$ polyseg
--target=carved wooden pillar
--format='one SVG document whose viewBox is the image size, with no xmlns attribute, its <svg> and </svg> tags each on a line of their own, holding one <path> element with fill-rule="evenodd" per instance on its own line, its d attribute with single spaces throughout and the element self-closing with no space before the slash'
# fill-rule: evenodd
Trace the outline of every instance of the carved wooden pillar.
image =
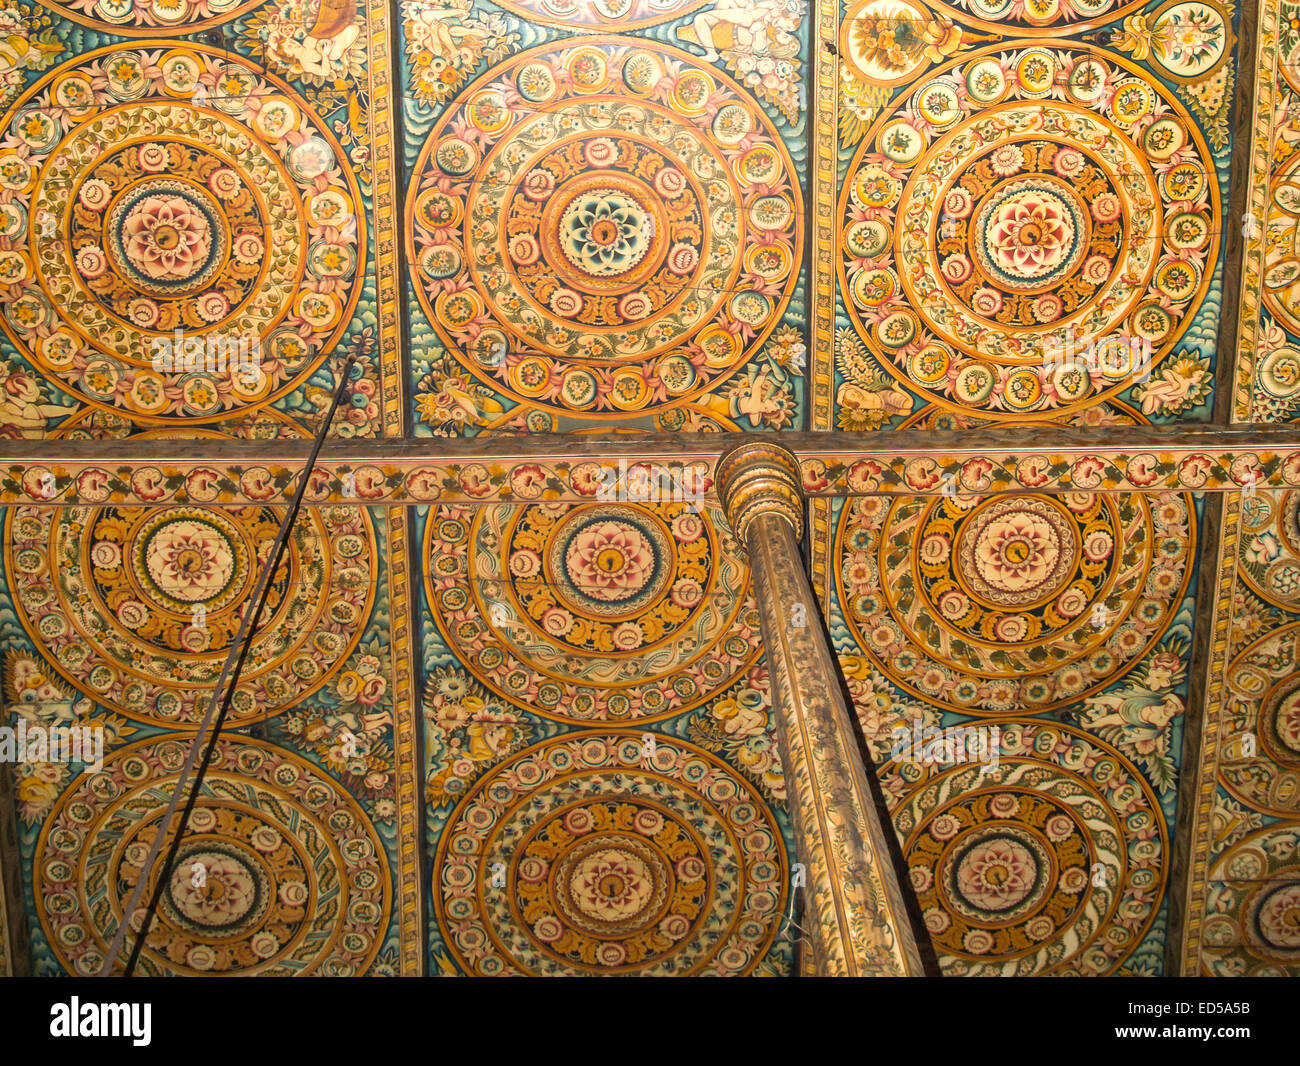
<svg viewBox="0 0 1300 1066">
<path fill-rule="evenodd" d="M 804 912 L 813 951 L 814 973 L 828 976 L 920 976 L 924 973 L 878 813 L 874 804 L 827 638 L 821 627 L 797 543 L 804 527 L 798 463 L 792 454 L 777 445 L 746 444 L 723 456 L 717 471 L 718 488 L 732 529 L 749 555 L 772 687 L 778 741 L 784 768 L 798 859 L 805 867 L 807 882 Z"/>
</svg>

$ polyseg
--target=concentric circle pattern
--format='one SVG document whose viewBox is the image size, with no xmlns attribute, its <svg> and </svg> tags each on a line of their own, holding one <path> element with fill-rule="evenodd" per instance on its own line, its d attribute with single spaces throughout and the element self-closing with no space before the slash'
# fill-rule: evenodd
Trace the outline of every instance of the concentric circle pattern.
<svg viewBox="0 0 1300 1066">
<path fill-rule="evenodd" d="M 8 519 L 5 560 L 20 618 L 42 655 L 82 693 L 139 721 L 173 728 L 192 727 L 201 719 L 281 521 L 280 509 L 265 507 L 204 508 L 199 506 L 156 508 L 111 506 L 99 508 L 18 508 Z M 377 577 L 376 547 L 368 516 L 359 508 L 315 508 L 295 525 L 284 562 L 273 577 L 270 596 L 231 708 L 232 721 L 277 714 L 320 687 L 356 644 L 369 613 Z"/>
<path fill-rule="evenodd" d="M 1203 968 L 1213 976 L 1293 976 L 1300 956 L 1300 827 L 1285 823 L 1254 832 L 1232 846 L 1214 863 L 1210 871 L 1205 923 L 1201 936 Z"/>
<path fill-rule="evenodd" d="M 1262 636 L 1242 649 L 1229 665 L 1220 734 L 1219 776 L 1225 788 L 1250 807 L 1280 817 L 1294 818 L 1300 810 L 1300 621 L 1294 621 Z M 1241 743 L 1247 735 L 1254 738 L 1253 751 Z"/>
<path fill-rule="evenodd" d="M 872 351 L 902 382 L 939 405 L 993 419 L 1046 417 L 1083 408 L 1128 388 L 1174 347 L 1210 282 L 1223 228 L 1213 161 L 1191 117 L 1178 102 L 1119 56 L 1074 44 L 1059 48 L 985 49 L 942 67 L 875 122 L 850 166 L 841 201 L 840 281 L 850 317 Z"/>
<path fill-rule="evenodd" d="M 563 721 L 654 720 L 697 705 L 724 691 L 755 660 L 760 648 L 757 611 L 748 590 L 749 573 L 719 511 L 709 507 L 698 513 L 686 504 L 589 504 L 510 505 L 439 509 L 431 513 L 426 530 L 426 589 L 438 626 L 460 661 L 488 687 L 510 702 Z"/>
<path fill-rule="evenodd" d="M 153 975 L 252 974 L 271 976 L 363 974 L 377 953 L 387 928 L 391 899 L 390 877 L 382 841 L 354 799 L 315 767 L 280 749 L 241 738 L 219 739 L 175 867 L 140 959 L 140 972 Z M 155 738 L 121 748 L 106 759 L 103 773 L 77 778 L 55 805 L 38 840 L 34 862 L 38 907 L 48 942 L 69 973 L 96 976 L 136 880 L 149 873 L 142 868 L 189 745 L 180 738 Z"/>
<path fill-rule="evenodd" d="M 1065 706 L 1112 682 L 1137 663 L 1171 621 L 1182 600 L 1195 550 L 1191 499 L 1166 494 L 1156 497 L 1078 493 L 1056 497 L 1019 495 L 897 501 L 863 497 L 846 506 L 839 533 L 841 603 L 860 645 L 890 679 L 924 700 L 967 713 L 994 713 Z"/>
<path fill-rule="evenodd" d="M 685 402 L 743 366 L 780 319 L 797 279 L 802 243 L 802 205 L 792 163 L 776 130 L 728 77 L 679 51 L 646 41 L 633 46 L 610 39 L 585 37 L 579 43 L 524 52 L 469 87 L 434 127 L 419 161 L 408 201 L 408 243 L 419 301 L 440 337 L 474 375 L 528 404 L 591 418 Z"/>
<path fill-rule="evenodd" d="M 1038 721 L 1002 723 L 996 764 L 969 763 L 933 768 L 892 761 L 881 769 L 881 782 L 903 843 L 904 860 L 928 931 L 946 974 L 971 976 L 1098 975 L 1114 972 L 1142 941 L 1156 916 L 1168 867 L 1168 844 L 1164 816 L 1150 787 L 1122 755 L 1094 737 L 1059 724 Z"/>
<path fill-rule="evenodd" d="M 89 404 L 145 422 L 209 422 L 283 396 L 309 376 L 345 328 L 359 296 L 366 253 L 360 191 L 332 132 L 291 89 L 234 57 L 191 46 L 160 45 L 91 52 L 43 77 L 10 111 L 3 133 L 10 147 L 0 158 L 0 325 L 38 368 Z"/>
<path fill-rule="evenodd" d="M 781 918 L 787 867 L 781 833 L 763 799 L 741 776 L 704 751 L 677 739 L 658 738 L 654 758 L 643 762 L 640 737 L 586 732 L 566 735 L 528 749 L 487 774 L 456 808 L 440 841 L 433 869 L 435 907 L 449 947 L 468 973 L 482 975 L 516 972 L 538 975 L 609 973 L 734 975 L 749 973 L 765 954 Z M 494 875 L 503 875 L 504 887 L 493 887 Z"/>
</svg>

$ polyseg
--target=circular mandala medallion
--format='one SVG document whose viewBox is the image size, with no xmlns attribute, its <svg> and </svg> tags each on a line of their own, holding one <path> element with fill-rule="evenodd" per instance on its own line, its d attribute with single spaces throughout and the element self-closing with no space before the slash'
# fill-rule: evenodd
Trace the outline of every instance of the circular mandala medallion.
<svg viewBox="0 0 1300 1066">
<path fill-rule="evenodd" d="M 223 737 L 217 744 L 172 875 L 140 959 L 141 972 L 152 975 L 251 974 L 274 976 L 363 974 L 377 953 L 388 927 L 392 884 L 383 843 L 363 811 L 346 791 L 307 762 L 269 744 Z M 106 758 L 102 773 L 79 777 L 55 804 L 39 837 L 34 862 L 40 918 L 50 947 L 71 974 L 95 976 L 123 915 L 123 909 L 142 869 L 186 754 L 187 742 L 177 738 L 156 738 L 125 746 Z"/>
<path fill-rule="evenodd" d="M 408 252 L 416 268 L 416 295 L 442 341 L 482 380 L 528 404 L 593 418 L 688 401 L 741 368 L 778 322 L 797 281 L 802 243 L 802 204 L 791 161 L 773 125 L 726 76 L 676 50 L 644 42 L 634 48 L 607 38 L 583 38 L 580 44 L 527 51 L 468 88 L 432 130 L 408 197 Z"/>
<path fill-rule="evenodd" d="M 159 51 L 99 50 L 50 72 L 15 105 L 4 134 L 18 147 L 0 160 L 7 221 L 0 229 L 0 325 L 40 369 L 87 403 L 144 422 L 211 422 L 282 396 L 303 383 L 345 329 L 360 294 L 366 250 L 359 188 L 333 135 L 285 85 L 235 58 L 190 45 Z"/>
<path fill-rule="evenodd" d="M 1120 753 L 1081 731 L 1045 722 L 1006 722 L 1001 725 L 997 764 L 968 763 L 936 768 L 897 760 L 882 767 L 881 781 L 903 844 L 904 859 L 931 938 L 946 974 L 979 976 L 1098 975 L 1113 972 L 1142 941 L 1156 916 L 1168 865 L 1167 830 L 1159 803 L 1144 779 Z"/>
<path fill-rule="evenodd" d="M 282 518 L 279 507 L 112 507 L 19 508 L 9 517 L 6 563 L 19 616 L 43 656 L 82 693 L 137 720 L 172 728 L 193 727 L 202 717 Z M 232 722 L 279 713 L 320 687 L 356 644 L 368 619 L 377 577 L 375 540 L 366 512 L 352 508 L 321 508 L 308 511 L 293 531 L 232 705 Z"/>
<path fill-rule="evenodd" d="M 1294 818 L 1300 809 L 1300 622 L 1293 622 L 1261 637 L 1243 649 L 1229 665 L 1223 718 L 1220 728 L 1221 743 L 1219 776 L 1226 789 L 1251 808 L 1276 816 Z M 1254 738 L 1254 750 L 1243 746 L 1243 738 L 1248 734 Z"/>
<path fill-rule="evenodd" d="M 748 590 L 749 572 L 716 510 L 697 513 L 683 504 L 591 504 L 510 505 L 439 509 L 431 513 L 425 533 L 426 589 L 438 626 L 461 662 L 490 689 L 513 703 L 563 721 L 582 722 L 630 718 L 654 720 L 694 707 L 726 689 L 749 667 L 760 650 L 758 614 Z"/>
<path fill-rule="evenodd" d="M 1176 496 L 1110 496 L 1080 493 L 1056 497 L 1012 495 L 995 497 L 889 501 L 866 497 L 848 503 L 841 521 L 837 551 L 841 602 L 860 645 L 892 681 L 924 700 L 967 713 L 994 713 L 1065 706 L 1112 682 L 1137 663 L 1166 628 L 1181 604 L 1195 551 L 1192 500 Z"/>
<path fill-rule="evenodd" d="M 1201 934 L 1201 965 L 1212 976 L 1293 977 L 1300 960 L 1300 826 L 1283 823 L 1252 833 L 1228 848 L 1210 868 L 1204 927 Z"/>
<path fill-rule="evenodd" d="M 1192 119 L 1172 96 L 1160 100 L 1125 60 L 1080 46 L 1061 52 L 1029 47 L 1005 59 L 1002 46 L 947 65 L 878 119 L 853 160 L 840 204 L 844 236 L 839 271 L 849 316 L 874 354 L 905 384 L 941 406 L 992 419 L 1050 417 L 1095 404 L 1129 387 L 1171 350 L 1200 304 L 1217 261 L 1221 211 L 1212 159 Z"/>
<path fill-rule="evenodd" d="M 666 974 L 746 974 L 762 959 L 779 923 L 786 885 L 786 859 L 782 832 L 755 789 L 709 753 L 674 738 L 658 738 L 654 759 L 643 763 L 639 736 L 583 732 L 560 737 L 528 749 L 485 775 L 452 813 L 434 861 L 434 902 L 449 948 L 468 973 L 483 975 L 513 972 L 541 975 L 608 973 Z M 506 889 L 485 891 L 498 863 L 506 867 Z"/>
</svg>

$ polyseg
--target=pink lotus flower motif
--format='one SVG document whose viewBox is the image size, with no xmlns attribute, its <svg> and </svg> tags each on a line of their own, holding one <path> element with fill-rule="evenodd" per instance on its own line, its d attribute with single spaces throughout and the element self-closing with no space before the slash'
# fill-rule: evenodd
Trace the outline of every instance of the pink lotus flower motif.
<svg viewBox="0 0 1300 1066">
<path fill-rule="evenodd" d="M 617 602 L 627 599 L 643 588 L 653 575 L 656 561 L 650 545 L 643 534 L 624 522 L 605 521 L 591 525 L 575 536 L 566 553 L 566 565 L 570 578 L 587 597 L 608 602 Z"/>
<path fill-rule="evenodd" d="M 999 147 L 992 152 L 989 158 L 992 169 L 997 175 L 1005 177 L 1015 173 L 1023 167 L 1025 162 L 1024 154 L 1019 147 L 1013 144 L 1007 144 Z"/>
<path fill-rule="evenodd" d="M 247 869 L 235 860 L 217 853 L 206 852 L 201 855 L 206 875 L 199 885 L 191 875 L 189 862 L 179 864 L 172 878 L 171 897 L 177 909 L 190 921 L 207 928 L 221 928 L 244 916 L 256 904 L 257 888 Z"/>
<path fill-rule="evenodd" d="M 994 839 L 976 845 L 963 857 L 957 872 L 957 883 L 962 895 L 977 907 L 994 912 L 1006 910 L 1020 902 L 1032 891 L 1037 879 L 1037 865 L 1031 853 L 1022 845 L 1007 839 Z"/>
<path fill-rule="evenodd" d="M 999 207 L 988 230 L 987 243 L 999 267 L 1010 274 L 1032 278 L 1041 277 L 1059 266 L 1071 248 L 1075 235 L 1075 225 L 1056 198 L 1030 190 L 1009 199 Z"/>
<path fill-rule="evenodd" d="M 158 280 L 182 280 L 191 277 L 201 269 L 211 252 L 212 234 L 208 219 L 184 197 L 171 195 L 152 195 L 144 198 L 128 213 L 123 225 L 124 250 L 134 266 L 151 278 Z"/>
<path fill-rule="evenodd" d="M 622 921 L 636 915 L 645 908 L 653 896 L 654 884 L 642 862 L 629 854 L 613 847 L 591 853 L 580 862 L 569 881 L 574 901 L 582 911 L 600 921 Z"/>
<path fill-rule="evenodd" d="M 188 601 L 206 599 L 223 587 L 233 574 L 234 562 L 227 546 L 205 524 L 188 521 L 179 521 L 163 527 L 149 541 L 146 560 L 150 574 L 167 591 Z"/>
<path fill-rule="evenodd" d="M 1037 585 L 1049 575 L 1058 558 L 1060 547 L 1058 537 L 1050 525 L 1034 514 L 1027 512 L 1013 512 L 987 526 L 978 537 L 975 551 L 981 574 L 989 583 L 1007 591 L 1017 591 Z"/>
</svg>

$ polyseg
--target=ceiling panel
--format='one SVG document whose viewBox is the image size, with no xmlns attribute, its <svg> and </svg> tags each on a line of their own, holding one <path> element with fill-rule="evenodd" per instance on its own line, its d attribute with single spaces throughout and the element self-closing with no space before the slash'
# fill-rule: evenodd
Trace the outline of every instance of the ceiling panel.
<svg viewBox="0 0 1300 1066">
<path fill-rule="evenodd" d="M 230 714 L 140 964 L 145 973 L 349 974 L 418 972 L 420 931 L 415 869 L 415 734 L 410 693 L 409 636 L 405 583 L 404 512 L 335 507 L 304 514 L 273 580 L 266 617 L 235 693 Z M 15 508 L 6 512 L 2 599 L 4 700 L 12 723 L 35 738 L 71 725 L 98 735 L 103 772 L 87 772 L 93 759 L 16 763 L 16 804 L 35 973 L 97 974 L 231 644 L 283 512 L 269 508 Z"/>
<path fill-rule="evenodd" d="M 790 830 L 750 573 L 719 510 L 706 504 L 541 503 L 439 508 L 420 512 L 426 820 L 430 904 L 430 972 L 733 974 L 791 972 L 797 927 L 788 923 Z"/>
<path fill-rule="evenodd" d="M 818 340 L 813 368 L 814 428 L 870 429 L 896 425 L 924 404 L 999 421 L 1043 420 L 1118 396 L 1156 421 L 1209 419 L 1217 364 L 1234 82 L 1235 8 L 1214 3 L 1096 3 L 924 5 L 907 0 L 862 0 L 822 9 L 824 31 L 839 30 L 835 90 L 819 95 L 815 143 L 820 172 L 834 170 L 833 224 L 816 235 Z M 826 86 L 831 59 L 823 55 L 819 86 Z"/>
<path fill-rule="evenodd" d="M 802 4 L 766 3 L 665 24 L 701 3 L 593 5 L 505 4 L 507 11 L 469 3 L 444 11 L 410 5 L 403 26 L 406 207 L 413 420 L 416 434 L 579 431 L 631 426 L 675 431 L 802 428 L 806 355 L 804 266 L 806 179 L 804 55 L 808 39 Z M 597 27 L 636 35 L 590 34 Z"/>
<path fill-rule="evenodd" d="M 17 5 L 7 16 L 3 181 L 0 191 L 0 293 L 4 389 L 0 433 L 35 437 L 89 417 L 115 417 L 141 428 L 167 426 L 187 432 L 265 408 L 307 428 L 319 421 L 345 352 L 359 353 L 352 401 L 334 426 L 340 437 L 400 434 L 402 401 L 396 305 L 393 189 L 389 169 L 391 126 L 385 5 L 335 5 L 320 12 L 239 4 L 232 10 L 185 2 L 173 6 L 113 5 L 111 20 L 97 4 Z M 180 25 L 193 34 L 195 15 L 207 29 L 199 41 L 167 39 Z"/>
</svg>

